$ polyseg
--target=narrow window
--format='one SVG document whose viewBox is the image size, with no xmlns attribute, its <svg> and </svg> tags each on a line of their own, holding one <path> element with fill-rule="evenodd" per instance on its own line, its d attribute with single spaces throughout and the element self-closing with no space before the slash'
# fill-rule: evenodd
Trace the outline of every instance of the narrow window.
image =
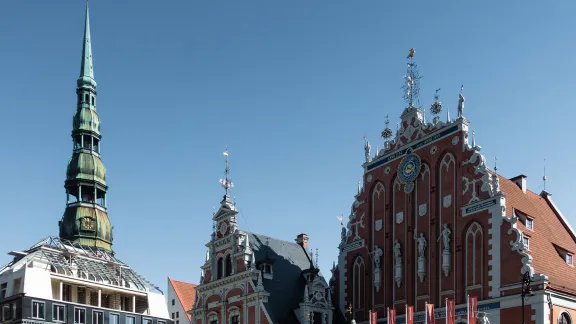
<svg viewBox="0 0 576 324">
<path fill-rule="evenodd" d="M 177 311 L 176 314 L 176 318 L 179 318 L 179 311 Z"/>
<path fill-rule="evenodd" d="M 173 320 L 175 318 L 175 314 L 176 313 L 172 312 L 171 317 Z"/>
<path fill-rule="evenodd" d="M 11 304 L 6 304 L 2 305 L 2 315 L 3 321 L 7 321 L 12 319 L 13 315 Z"/>
<path fill-rule="evenodd" d="M 176 320 L 176 324 L 179 324 L 179 320 Z"/>
<path fill-rule="evenodd" d="M 217 279 L 221 279 L 223 274 L 223 259 L 221 258 L 219 258 L 217 264 Z"/>
<path fill-rule="evenodd" d="M 533 219 L 527 218 L 526 219 L 526 226 L 528 229 L 533 230 Z"/>
<path fill-rule="evenodd" d="M 119 315 L 117 314 L 111 314 L 113 313 L 109 314 L 109 324 L 119 324 Z"/>
<path fill-rule="evenodd" d="M 95 98 L 96 97 L 92 96 L 92 105 L 95 105 Z"/>
<path fill-rule="evenodd" d="M 86 323 L 85 318 L 85 309 L 80 309 L 76 308 L 74 312 L 74 323 L 77 324 L 84 324 Z"/>
<path fill-rule="evenodd" d="M 229 254 L 226 258 L 226 262 L 225 273 L 226 276 L 230 276 L 232 273 L 232 264 L 231 257 Z"/>
<path fill-rule="evenodd" d="M 93 311 L 93 319 L 92 324 L 103 324 L 103 313 L 99 311 Z"/>
<path fill-rule="evenodd" d="M 558 324 L 571 324 L 572 322 L 570 317 L 568 313 L 567 312 L 563 312 L 558 319 Z"/>
<path fill-rule="evenodd" d="M 65 320 L 65 309 L 63 305 L 53 305 L 53 321 L 56 322 L 64 322 Z"/>
<path fill-rule="evenodd" d="M 523 236 L 523 242 L 525 249 L 527 249 L 528 251 L 529 247 L 529 238 L 527 236 Z"/>
<path fill-rule="evenodd" d="M 35 300 L 32 304 L 32 317 L 38 319 L 44 319 L 45 317 L 45 309 L 44 311 L 45 304 L 42 302 L 35 302 Z"/>
<path fill-rule="evenodd" d="M 567 254 L 566 257 L 566 263 L 570 265 L 573 265 L 573 256 L 571 254 Z"/>
<path fill-rule="evenodd" d="M 143 318 L 142 321 L 143 324 L 152 324 L 152 320 L 150 319 Z"/>
<path fill-rule="evenodd" d="M 240 316 L 238 315 L 233 315 L 231 318 L 230 323 L 233 324 L 239 324 L 240 322 L 240 318 L 239 320 Z"/>
<path fill-rule="evenodd" d="M 7 283 L 4 283 L 0 284 L 0 299 L 2 299 L 6 297 Z"/>
<path fill-rule="evenodd" d="M 174 307 L 175 303 L 175 299 L 172 299 L 172 304 Z"/>
<path fill-rule="evenodd" d="M 131 316 L 126 316 L 126 324 L 135 324 L 135 317 Z"/>
</svg>

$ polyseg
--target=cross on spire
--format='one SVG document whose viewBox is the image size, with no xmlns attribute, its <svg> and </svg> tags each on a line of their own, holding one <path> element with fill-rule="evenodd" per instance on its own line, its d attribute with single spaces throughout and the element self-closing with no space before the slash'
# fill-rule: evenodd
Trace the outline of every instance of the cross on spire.
<svg viewBox="0 0 576 324">
<path fill-rule="evenodd" d="M 225 150 L 226 151 L 222 153 L 225 157 L 225 177 L 224 179 L 220 179 L 220 183 L 225 189 L 225 197 L 229 197 L 229 189 L 234 187 L 234 185 L 228 176 L 229 176 L 229 172 L 230 170 L 228 164 L 228 158 L 229 154 L 228 149 L 228 145 L 226 145 Z"/>
</svg>

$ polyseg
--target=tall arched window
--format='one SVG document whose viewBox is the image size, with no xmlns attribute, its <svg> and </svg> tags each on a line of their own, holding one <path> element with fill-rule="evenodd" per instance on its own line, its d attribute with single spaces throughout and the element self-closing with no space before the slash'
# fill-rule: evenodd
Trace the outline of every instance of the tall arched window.
<svg viewBox="0 0 576 324">
<path fill-rule="evenodd" d="M 223 259 L 224 258 L 220 257 L 217 262 L 217 279 L 221 279 L 223 274 Z"/>
<path fill-rule="evenodd" d="M 362 257 L 358 256 L 356 259 L 353 266 L 353 304 L 355 309 L 359 309 L 364 306 L 365 272 L 365 265 Z"/>
<path fill-rule="evenodd" d="M 231 256 L 229 255 L 227 255 L 225 265 L 225 276 L 230 276 L 232 273 L 232 265 Z"/>
<path fill-rule="evenodd" d="M 466 252 L 465 256 L 466 260 L 466 286 L 470 288 L 482 287 L 482 279 L 484 256 L 484 252 L 483 245 L 484 245 L 482 229 L 478 223 L 474 222 L 469 227 L 466 233 Z"/>
<path fill-rule="evenodd" d="M 562 312 L 559 317 L 558 320 L 558 324 L 571 324 L 572 322 L 570 316 L 567 312 Z"/>
</svg>

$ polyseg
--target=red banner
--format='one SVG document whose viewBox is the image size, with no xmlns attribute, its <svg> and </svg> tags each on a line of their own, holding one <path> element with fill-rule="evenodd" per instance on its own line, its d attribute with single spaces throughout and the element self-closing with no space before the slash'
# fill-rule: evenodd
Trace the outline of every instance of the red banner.
<svg viewBox="0 0 576 324">
<path fill-rule="evenodd" d="M 387 323 L 390 324 L 396 324 L 396 312 L 394 308 L 387 308 Z"/>
<path fill-rule="evenodd" d="M 371 320 L 370 318 L 371 324 L 377 324 L 377 315 L 378 315 L 377 311 L 373 312 L 371 314 Z"/>
<path fill-rule="evenodd" d="M 455 300 L 446 300 L 446 308 L 447 324 L 455 324 L 456 317 L 455 314 Z"/>
<path fill-rule="evenodd" d="M 426 322 L 429 324 L 435 324 L 435 323 L 434 304 L 427 304 L 426 307 Z M 474 323 L 476 322 L 471 322 Z"/>
<path fill-rule="evenodd" d="M 407 306 L 406 309 L 406 324 L 414 324 L 414 306 Z"/>
<path fill-rule="evenodd" d="M 468 323 L 476 323 L 477 305 L 477 298 L 476 296 L 472 297 L 468 296 Z"/>
</svg>

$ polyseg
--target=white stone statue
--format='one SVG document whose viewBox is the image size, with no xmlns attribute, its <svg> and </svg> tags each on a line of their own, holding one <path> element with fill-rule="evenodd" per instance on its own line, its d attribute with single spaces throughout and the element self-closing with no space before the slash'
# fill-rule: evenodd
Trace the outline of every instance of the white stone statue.
<svg viewBox="0 0 576 324">
<path fill-rule="evenodd" d="M 476 324 L 490 324 L 490 322 L 488 318 L 486 313 L 484 312 L 478 312 L 477 315 L 478 315 L 477 317 Z"/>
<path fill-rule="evenodd" d="M 366 137 L 364 137 L 365 141 L 365 147 L 364 145 L 365 153 L 365 158 L 366 162 L 370 162 L 371 156 L 371 148 L 370 144 L 366 139 Z"/>
<path fill-rule="evenodd" d="M 380 260 L 383 254 L 383 252 L 381 248 L 380 249 L 378 245 L 377 244 L 373 252 L 374 256 L 373 257 L 374 263 L 374 267 L 376 268 L 380 268 Z"/>
<path fill-rule="evenodd" d="M 462 93 L 463 87 L 461 89 L 461 93 L 459 95 L 458 113 L 458 117 L 459 117 L 463 116 L 463 112 L 465 99 Z"/>
<path fill-rule="evenodd" d="M 443 227 L 444 227 L 441 233 L 441 235 L 438 239 L 438 242 L 441 238 L 443 240 L 444 248 L 445 251 L 449 251 L 450 250 L 449 246 L 450 242 L 450 237 L 451 231 L 448 227 L 448 224 L 444 224 Z"/>
<path fill-rule="evenodd" d="M 417 237 L 415 232 L 414 238 L 417 242 L 419 255 L 420 258 L 424 258 L 425 256 L 425 250 L 427 246 L 427 242 L 424 236 L 424 233 L 420 233 L 420 237 Z"/>
<path fill-rule="evenodd" d="M 401 246 L 397 239 L 396 241 L 395 239 L 394 246 L 394 250 L 395 264 L 400 264 L 402 263 L 401 254 Z"/>
</svg>

